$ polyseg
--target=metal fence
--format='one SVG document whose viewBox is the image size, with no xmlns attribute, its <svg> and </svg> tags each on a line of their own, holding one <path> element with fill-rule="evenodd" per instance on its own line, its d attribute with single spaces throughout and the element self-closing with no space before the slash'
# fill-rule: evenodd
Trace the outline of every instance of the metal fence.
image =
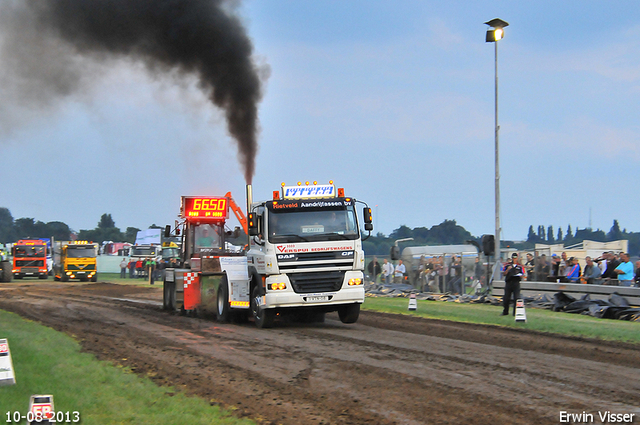
<svg viewBox="0 0 640 425">
<path fill-rule="evenodd" d="M 461 253 L 449 253 L 438 255 L 419 257 L 410 261 L 404 261 L 406 273 L 401 282 L 409 284 L 421 292 L 450 293 L 474 293 L 485 287 L 488 280 L 488 267 L 481 256 L 460 252 Z M 381 273 L 375 277 L 371 274 L 369 265 L 373 260 L 374 256 L 366 256 L 365 274 L 367 282 L 380 284 L 384 283 Z M 393 264 L 394 270 L 399 261 L 391 261 L 390 257 L 376 256 L 381 268 L 385 259 Z M 454 262 L 454 258 L 460 258 L 459 266 Z M 479 258 L 477 265 L 475 258 Z"/>
</svg>

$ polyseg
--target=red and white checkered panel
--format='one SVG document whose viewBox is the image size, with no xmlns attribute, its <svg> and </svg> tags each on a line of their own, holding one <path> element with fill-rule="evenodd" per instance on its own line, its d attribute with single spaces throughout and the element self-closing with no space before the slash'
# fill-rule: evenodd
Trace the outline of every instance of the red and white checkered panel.
<svg viewBox="0 0 640 425">
<path fill-rule="evenodd" d="M 184 286 L 185 290 L 190 284 L 194 283 L 197 277 L 197 273 L 189 272 L 188 272 L 184 274 Z"/>
</svg>

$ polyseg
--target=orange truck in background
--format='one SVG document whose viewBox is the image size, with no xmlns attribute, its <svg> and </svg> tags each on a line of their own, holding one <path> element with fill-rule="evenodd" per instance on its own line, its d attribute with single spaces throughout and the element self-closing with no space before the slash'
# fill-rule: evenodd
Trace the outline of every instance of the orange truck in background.
<svg viewBox="0 0 640 425">
<path fill-rule="evenodd" d="M 48 274 L 47 261 L 47 247 L 46 242 L 39 240 L 20 240 L 12 246 L 13 264 L 12 272 L 15 279 L 21 279 L 25 277 L 37 277 L 41 279 L 46 279 Z"/>
</svg>

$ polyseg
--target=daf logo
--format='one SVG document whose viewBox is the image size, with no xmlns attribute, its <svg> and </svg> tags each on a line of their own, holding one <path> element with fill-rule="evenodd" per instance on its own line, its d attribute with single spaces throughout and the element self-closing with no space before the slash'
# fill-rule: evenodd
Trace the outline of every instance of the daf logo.
<svg viewBox="0 0 640 425">
<path fill-rule="evenodd" d="M 278 259 L 282 260 L 291 259 L 295 258 L 295 254 L 280 254 L 279 256 L 278 254 Z"/>
</svg>

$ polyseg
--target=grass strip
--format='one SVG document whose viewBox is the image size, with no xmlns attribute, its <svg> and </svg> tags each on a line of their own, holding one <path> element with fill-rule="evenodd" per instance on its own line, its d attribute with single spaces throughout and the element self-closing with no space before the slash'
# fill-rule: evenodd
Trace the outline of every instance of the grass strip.
<svg viewBox="0 0 640 425">
<path fill-rule="evenodd" d="M 526 329 L 563 335 L 600 339 L 604 340 L 628 342 L 640 344 L 640 323 L 619 320 L 601 319 L 586 315 L 573 314 L 530 308 L 526 309 L 527 323 L 520 322 L 516 323 L 513 316 L 500 316 L 503 307 L 493 305 L 417 300 L 417 311 L 408 311 L 409 298 L 367 297 L 361 309 L 366 310 L 409 315 L 435 319 Z"/>
<path fill-rule="evenodd" d="M 0 338 L 8 338 L 16 379 L 16 385 L 0 386 L 0 422 L 7 422 L 7 413 L 19 412 L 26 416 L 31 395 L 42 394 L 53 394 L 55 410 L 62 412 L 79 411 L 82 424 L 254 424 L 251 420 L 234 418 L 229 412 L 196 397 L 190 397 L 169 387 L 160 387 L 147 378 L 138 376 L 124 368 L 116 367 L 107 362 L 99 361 L 92 355 L 80 352 L 80 345 L 69 336 L 21 317 L 15 314 L 0 310 Z"/>
</svg>

